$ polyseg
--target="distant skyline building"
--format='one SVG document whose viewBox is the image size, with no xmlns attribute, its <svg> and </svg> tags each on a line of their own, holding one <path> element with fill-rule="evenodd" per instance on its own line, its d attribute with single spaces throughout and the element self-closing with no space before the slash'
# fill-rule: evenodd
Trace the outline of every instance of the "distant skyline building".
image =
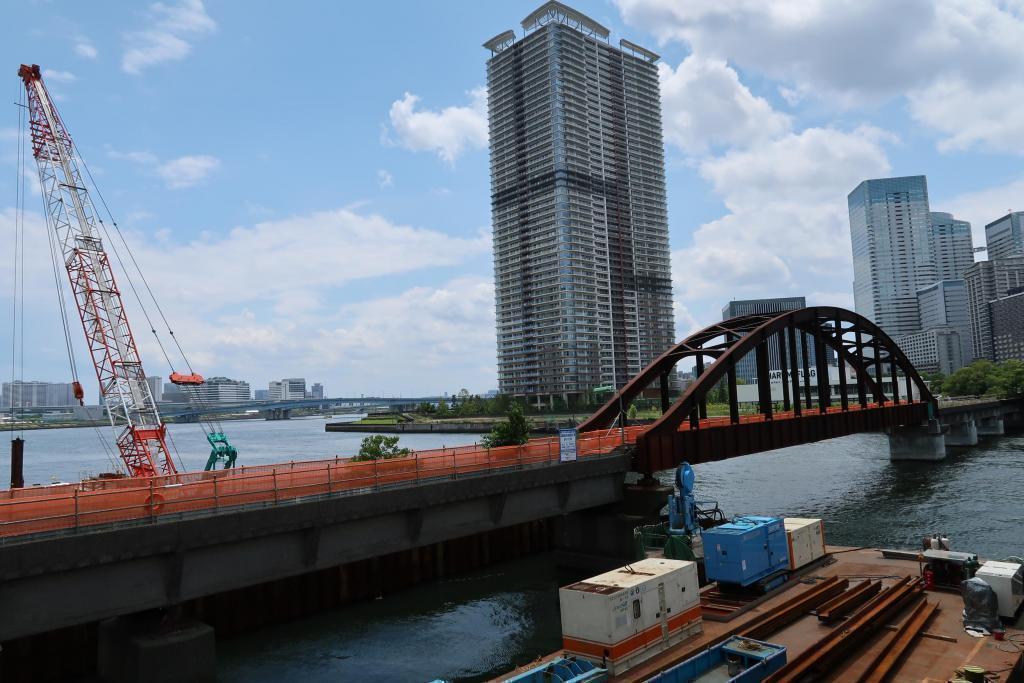
<svg viewBox="0 0 1024 683">
<path fill-rule="evenodd" d="M 146 376 L 146 382 L 148 385 L 154 401 L 157 402 L 163 401 L 163 378 L 159 376 Z"/>
<path fill-rule="evenodd" d="M 977 262 L 965 273 L 969 312 L 975 358 L 995 359 L 992 332 L 991 302 L 1007 296 L 1011 290 L 1024 286 L 1024 255 Z"/>
<path fill-rule="evenodd" d="M 945 375 L 951 374 L 965 365 L 962 355 L 963 344 L 958 330 L 951 327 L 937 327 L 899 337 L 895 341 L 918 372 L 940 372 Z"/>
<path fill-rule="evenodd" d="M 1011 290 L 1008 295 L 990 302 L 990 311 L 992 331 L 994 361 L 1000 362 L 1013 359 L 1018 360 L 1024 360 L 1024 291 Z"/>
<path fill-rule="evenodd" d="M 930 212 L 930 240 L 935 268 L 935 276 L 936 281 L 962 279 L 965 272 L 974 262 L 973 245 L 970 222 L 955 219 L 952 214 L 944 212 Z"/>
<path fill-rule="evenodd" d="M 963 365 L 969 364 L 974 360 L 973 339 L 971 327 L 966 282 L 962 279 L 951 279 L 940 281 L 918 290 L 917 294 L 922 331 L 940 328 L 952 328 L 958 332 L 961 349 L 959 355 L 961 365 L 954 366 L 954 371 Z"/>
<path fill-rule="evenodd" d="M 314 383 L 311 388 L 310 393 L 310 398 L 315 399 L 322 399 L 325 397 L 323 384 L 319 383 Z"/>
<path fill-rule="evenodd" d="M 285 378 L 280 381 L 281 387 L 281 400 L 302 400 L 306 398 L 306 382 L 305 378 Z"/>
<path fill-rule="evenodd" d="M 270 381 L 268 384 L 267 400 L 282 400 L 284 396 L 283 386 L 281 381 Z"/>
<path fill-rule="evenodd" d="M 254 392 L 254 400 L 259 401 L 268 400 L 269 396 L 269 389 L 255 389 Z"/>
<path fill-rule="evenodd" d="M 218 404 L 230 404 L 244 402 L 251 400 L 250 386 L 248 382 L 218 376 L 206 378 L 203 384 L 191 390 L 201 404 L 211 405 Z"/>
<path fill-rule="evenodd" d="M 547 2 L 522 21 L 523 36 L 507 30 L 483 44 L 490 52 L 487 67 L 491 189 L 499 389 L 504 393 L 551 401 L 557 396 L 569 401 L 603 385 L 621 386 L 673 343 L 674 332 L 660 95 L 656 54 L 624 39 L 613 47 L 607 27 L 558 2 Z"/>
<path fill-rule="evenodd" d="M 0 387 L 0 407 L 6 408 L 55 407 L 64 407 L 78 405 L 78 401 L 74 397 L 73 385 L 69 383 L 60 383 L 28 380 L 24 381 L 15 380 L 11 382 L 4 382 Z"/>
<path fill-rule="evenodd" d="M 993 260 L 1020 255 L 1024 255 L 1024 236 L 1021 224 L 1024 212 L 1012 212 L 986 225 L 985 229 L 988 259 Z"/>
<path fill-rule="evenodd" d="M 798 296 L 748 300 L 732 300 L 722 308 L 722 320 L 745 315 L 780 313 L 791 310 L 797 310 L 806 307 L 806 297 Z M 757 377 L 756 356 L 752 351 L 736 363 L 736 377 L 747 383 L 753 383 Z M 778 339 L 773 334 L 768 340 L 769 370 L 780 370 L 778 355 Z M 808 361 L 810 367 L 815 367 L 815 347 L 813 338 L 808 337 Z M 803 352 L 798 338 L 797 349 L 798 369 L 803 367 Z M 827 357 L 831 363 L 835 357 L 834 351 L 827 347 Z"/>
<path fill-rule="evenodd" d="M 163 384 L 162 396 L 161 400 L 165 403 L 187 403 L 187 398 L 179 386 L 168 382 Z"/>
<path fill-rule="evenodd" d="M 917 297 L 917 290 L 938 280 L 931 242 L 930 213 L 926 177 L 913 176 L 864 180 L 847 196 L 852 244 L 854 280 L 853 285 L 856 311 L 876 323 L 892 337 L 910 334 L 920 330 Z"/>
</svg>

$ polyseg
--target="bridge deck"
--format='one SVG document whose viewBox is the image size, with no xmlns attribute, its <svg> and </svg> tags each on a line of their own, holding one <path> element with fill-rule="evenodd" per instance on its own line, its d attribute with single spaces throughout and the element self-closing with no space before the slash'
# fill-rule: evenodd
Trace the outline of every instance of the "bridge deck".
<svg viewBox="0 0 1024 683">
<path fill-rule="evenodd" d="M 486 449 L 475 445 L 414 452 L 409 457 L 358 462 L 345 458 L 298 462 L 146 478 L 89 480 L 78 483 L 0 491 L 0 543 L 28 535 L 74 532 L 90 527 L 132 523 L 199 511 L 212 513 L 232 507 L 256 504 L 274 504 L 311 496 L 364 494 L 398 486 L 414 486 L 420 483 L 560 463 L 558 437 L 531 439 L 526 445 Z M 579 436 L 576 455 L 581 458 L 607 454 L 625 443 L 633 443 L 646 426 L 630 426 L 623 433 L 619 430 Z"/>
<path fill-rule="evenodd" d="M 150 478 L 89 480 L 78 483 L 0 491 L 0 543 L 28 535 L 74 532 L 89 527 L 130 523 L 201 511 L 210 513 L 240 505 L 273 504 L 309 496 L 365 494 L 398 486 L 412 486 L 441 478 L 455 479 L 498 471 L 556 463 L 561 459 L 557 437 L 532 439 L 525 445 L 487 449 L 476 445 L 421 451 L 404 458 L 359 462 L 341 458 L 239 468 L 225 471 L 196 472 Z M 660 457 L 646 457 L 644 471 L 672 468 L 680 458 L 703 462 L 851 433 L 849 429 L 826 431 L 797 426 L 841 413 L 851 416 L 902 407 L 921 409 L 923 403 L 871 404 L 865 409 L 851 403 L 848 412 L 833 406 L 823 414 L 815 410 L 798 417 L 793 411 L 776 413 L 770 421 L 760 414 L 740 416 L 740 424 L 731 424 L 729 417 L 710 417 L 700 421 L 697 430 L 685 421 L 669 442 L 659 438 L 652 444 L 644 444 L 648 425 L 590 432 L 579 435 L 576 454 L 581 458 L 606 454 L 626 443 L 663 451 Z M 750 439 L 751 429 L 797 435 L 791 438 Z M 855 418 L 846 424 L 857 426 L 859 432 L 872 425 Z"/>
</svg>

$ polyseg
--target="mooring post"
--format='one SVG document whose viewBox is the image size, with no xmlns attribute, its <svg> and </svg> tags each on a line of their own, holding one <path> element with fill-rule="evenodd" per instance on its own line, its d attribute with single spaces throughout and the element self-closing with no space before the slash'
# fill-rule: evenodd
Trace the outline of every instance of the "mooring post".
<svg viewBox="0 0 1024 683">
<path fill-rule="evenodd" d="M 24 445 L 24 439 L 18 437 L 11 440 L 11 465 L 10 463 L 11 475 L 10 486 L 12 489 L 24 487 L 23 467 Z"/>
</svg>

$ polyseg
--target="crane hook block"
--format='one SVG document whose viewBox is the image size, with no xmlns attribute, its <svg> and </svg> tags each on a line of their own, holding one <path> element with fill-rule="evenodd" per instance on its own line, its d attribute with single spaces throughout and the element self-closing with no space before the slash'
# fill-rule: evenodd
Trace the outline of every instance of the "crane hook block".
<svg viewBox="0 0 1024 683">
<path fill-rule="evenodd" d="M 80 382 L 74 380 L 72 383 L 73 394 L 74 398 L 78 401 L 80 405 L 84 405 L 84 390 Z"/>
<path fill-rule="evenodd" d="M 173 372 L 169 377 L 172 384 L 179 385 L 192 385 L 196 386 L 204 384 L 205 380 L 201 375 L 194 373 L 186 375 L 181 373 Z"/>
</svg>

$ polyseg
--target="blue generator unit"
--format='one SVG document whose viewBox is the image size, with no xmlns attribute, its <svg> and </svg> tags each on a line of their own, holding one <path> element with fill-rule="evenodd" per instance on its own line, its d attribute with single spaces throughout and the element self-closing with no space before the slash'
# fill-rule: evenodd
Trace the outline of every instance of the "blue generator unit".
<svg viewBox="0 0 1024 683">
<path fill-rule="evenodd" d="M 786 570 L 789 566 L 787 537 L 782 518 L 758 516 L 745 516 L 728 523 L 703 531 L 706 577 L 711 581 L 745 587 Z"/>
</svg>

